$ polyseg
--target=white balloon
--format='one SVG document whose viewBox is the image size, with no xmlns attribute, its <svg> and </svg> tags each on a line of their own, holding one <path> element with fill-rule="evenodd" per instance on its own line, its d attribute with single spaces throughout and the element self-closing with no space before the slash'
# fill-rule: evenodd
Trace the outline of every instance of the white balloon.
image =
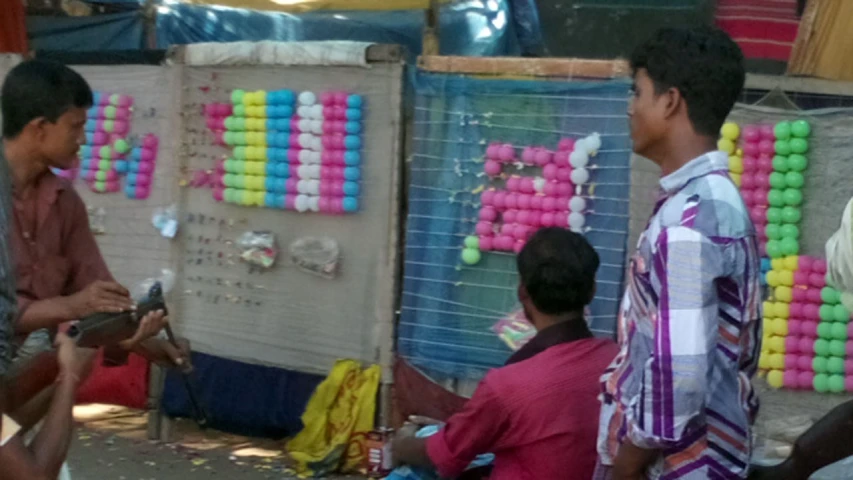
<svg viewBox="0 0 853 480">
<path fill-rule="evenodd" d="M 544 191 L 545 186 L 547 182 L 544 178 L 540 177 L 536 177 L 533 182 L 534 190 L 538 193 L 543 193 Z"/>
<path fill-rule="evenodd" d="M 309 119 L 311 114 L 311 108 L 308 106 L 304 106 L 304 105 L 297 108 L 297 115 L 302 119 Z"/>
<path fill-rule="evenodd" d="M 313 119 L 317 119 L 319 120 L 323 119 L 323 106 L 319 104 L 318 104 L 311 106 L 311 116 Z"/>
<path fill-rule="evenodd" d="M 317 134 L 322 134 L 323 132 L 323 121 L 321 120 L 311 120 L 310 123 L 310 129 L 312 133 Z"/>
<path fill-rule="evenodd" d="M 294 201 L 296 210 L 300 212 L 304 212 L 308 210 L 308 198 L 305 194 L 301 194 L 296 196 L 295 203 Z"/>
<path fill-rule="evenodd" d="M 319 212 L 319 196 L 311 196 L 310 198 L 309 196 L 308 206 L 310 210 L 315 212 Z"/>
<path fill-rule="evenodd" d="M 588 170 L 584 168 L 577 168 L 572 170 L 571 175 L 571 181 L 576 185 L 582 185 L 588 182 L 590 177 Z"/>
<path fill-rule="evenodd" d="M 596 132 L 586 138 L 584 142 L 587 148 L 587 153 L 591 156 L 595 156 L 601 147 L 602 143 L 600 135 Z"/>
<path fill-rule="evenodd" d="M 573 212 L 568 215 L 568 222 L 569 226 L 573 231 L 577 231 L 583 228 L 585 224 L 585 217 L 582 213 Z"/>
<path fill-rule="evenodd" d="M 303 118 L 298 121 L 297 126 L 300 131 L 305 133 L 309 133 L 311 130 L 311 121 L 307 119 Z"/>
<path fill-rule="evenodd" d="M 321 166 L 318 164 L 313 164 L 311 165 L 307 165 L 308 169 L 307 170 L 308 178 L 315 179 L 320 179 Z M 317 182 L 317 188 L 319 188 L 319 181 L 315 181 Z M 320 193 L 318 189 L 317 194 Z"/>
<path fill-rule="evenodd" d="M 307 184 L 307 180 L 299 180 L 297 183 L 297 192 L 301 194 L 305 194 L 309 193 L 308 191 Z M 300 166 L 299 168 L 300 173 L 305 166 Z M 300 174 L 300 178 L 305 178 L 301 176 L 301 172 Z"/>
<path fill-rule="evenodd" d="M 304 91 L 299 94 L 298 100 L 300 104 L 305 105 L 314 105 L 316 102 L 316 96 L 313 92 L 309 91 Z"/>
<path fill-rule="evenodd" d="M 578 139 L 575 143 L 572 151 L 576 151 L 587 152 L 587 147 L 586 140 L 587 139 L 583 138 L 582 139 Z"/>
<path fill-rule="evenodd" d="M 569 208 L 571 212 L 583 212 L 586 208 L 586 201 L 583 197 L 577 196 L 573 196 L 569 201 Z"/>
<path fill-rule="evenodd" d="M 577 149 L 570 154 L 569 161 L 572 167 L 577 168 L 583 168 L 587 166 L 588 162 L 588 156 L 585 151 Z"/>
<path fill-rule="evenodd" d="M 297 170 L 297 174 L 300 179 L 305 179 L 310 178 L 309 175 L 308 165 L 302 165 L 299 166 Z M 297 189 L 299 190 L 299 193 L 305 193 L 307 192 L 302 192 L 297 185 Z"/>
<path fill-rule="evenodd" d="M 312 141 L 312 135 L 307 133 L 301 133 L 298 138 L 298 142 L 300 146 L 301 147 L 305 149 L 310 148 L 313 142 Z"/>
<path fill-rule="evenodd" d="M 310 147 L 312 150 L 316 151 L 320 151 L 322 148 L 322 141 L 320 137 L 318 136 L 313 136 L 312 134 L 312 141 Z"/>
</svg>

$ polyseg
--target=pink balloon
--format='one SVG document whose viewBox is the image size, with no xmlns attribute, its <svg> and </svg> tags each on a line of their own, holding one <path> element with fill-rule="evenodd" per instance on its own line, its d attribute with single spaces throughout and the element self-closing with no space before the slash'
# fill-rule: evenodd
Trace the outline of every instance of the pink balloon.
<svg viewBox="0 0 853 480">
<path fill-rule="evenodd" d="M 787 388 L 794 389 L 799 387 L 799 376 L 798 378 L 799 372 L 796 370 L 786 370 L 783 375 L 783 385 Z"/>
<path fill-rule="evenodd" d="M 775 136 L 774 129 L 773 125 L 765 124 L 759 126 L 760 132 L 760 139 L 763 141 L 767 140 L 771 141 L 775 140 Z"/>
<path fill-rule="evenodd" d="M 569 181 L 566 181 L 559 183 L 557 187 L 558 195 L 562 197 L 569 197 L 573 196 L 574 190 L 574 185 Z"/>
<path fill-rule="evenodd" d="M 807 286 L 809 283 L 808 273 L 804 271 L 798 271 L 794 272 L 794 285 Z M 795 289 L 794 292 L 799 291 L 805 293 L 804 289 Z"/>
<path fill-rule="evenodd" d="M 555 214 L 554 217 L 554 226 L 558 227 L 565 228 L 568 226 L 568 215 L 559 214 Z"/>
<path fill-rule="evenodd" d="M 505 210 L 502 215 L 502 219 L 501 219 L 503 223 L 517 223 L 518 219 L 519 210 Z"/>
<path fill-rule="evenodd" d="M 217 202 L 221 202 L 224 201 L 224 191 L 222 188 L 216 187 L 218 188 L 214 188 L 212 193 L 213 197 Z"/>
<path fill-rule="evenodd" d="M 150 188 L 141 186 L 137 186 L 135 190 L 135 198 L 138 199 L 147 199 L 150 194 Z"/>
<path fill-rule="evenodd" d="M 798 262 L 798 269 L 807 272 L 813 270 L 813 261 L 812 257 L 806 256 L 800 256 Z"/>
<path fill-rule="evenodd" d="M 807 290 L 800 288 L 794 288 L 792 291 L 792 297 L 793 301 L 798 302 L 803 302 L 807 301 Z M 802 283 L 798 285 L 803 285 Z M 801 272 L 797 272 L 796 274 Z M 796 279 L 795 282 L 796 284 Z"/>
<path fill-rule="evenodd" d="M 762 153 L 758 158 L 757 163 L 757 167 L 758 171 L 764 173 L 769 174 L 773 172 L 772 157 L 772 151 L 770 154 Z M 769 186 L 769 180 L 767 184 Z"/>
<path fill-rule="evenodd" d="M 741 176 L 741 187 L 742 191 L 748 191 L 756 187 L 756 182 L 755 177 L 753 173 L 749 173 L 745 171 Z"/>
<path fill-rule="evenodd" d="M 546 149 L 539 149 L 535 154 L 534 160 L 535 164 L 540 166 L 544 166 L 548 164 L 552 161 L 553 157 L 553 153 Z"/>
<path fill-rule="evenodd" d="M 750 209 L 750 218 L 757 224 L 758 220 L 764 218 L 765 214 L 765 209 L 761 207 L 754 207 Z"/>
<path fill-rule="evenodd" d="M 526 239 L 530 231 L 530 227 L 523 225 L 515 225 L 514 232 L 513 230 L 513 235 L 517 240 L 521 240 Z"/>
<path fill-rule="evenodd" d="M 745 188 L 740 192 L 744 202 L 748 208 L 753 208 L 751 207 L 755 206 L 754 192 Z"/>
<path fill-rule="evenodd" d="M 809 284 L 815 287 L 822 288 L 826 286 L 826 282 L 825 275 L 820 273 L 811 273 L 809 276 Z"/>
<path fill-rule="evenodd" d="M 561 167 L 570 165 L 569 161 L 570 151 L 559 151 L 554 154 L 553 161 L 554 164 Z"/>
<path fill-rule="evenodd" d="M 820 319 L 819 312 L 819 308 L 818 304 L 812 303 L 807 303 L 803 308 L 803 317 L 810 320 L 815 321 L 819 321 Z"/>
<path fill-rule="evenodd" d="M 515 218 L 516 223 L 523 224 L 527 224 L 529 221 L 529 217 L 536 213 L 529 210 L 519 210 Z"/>
<path fill-rule="evenodd" d="M 486 174 L 492 177 L 498 176 L 502 170 L 501 164 L 494 160 L 487 160 L 484 165 L 484 170 Z"/>
<path fill-rule="evenodd" d="M 543 167 L 543 177 L 547 180 L 556 180 L 559 168 L 556 164 L 549 164 Z M 546 186 L 547 189 L 547 183 Z"/>
<path fill-rule="evenodd" d="M 817 330 L 818 322 L 811 320 L 803 320 L 800 327 L 801 336 L 808 340 L 809 339 L 813 339 L 817 337 Z"/>
<path fill-rule="evenodd" d="M 516 192 L 520 190 L 521 177 L 517 176 L 512 176 L 506 180 L 506 189 L 512 192 Z"/>
<path fill-rule="evenodd" d="M 743 167 L 744 169 L 744 173 L 754 173 L 757 168 L 758 164 L 757 155 L 745 155 L 742 160 Z"/>
<path fill-rule="evenodd" d="M 512 192 L 507 194 L 505 201 L 506 208 L 511 209 L 518 208 L 518 201 L 519 193 Z"/>
<path fill-rule="evenodd" d="M 493 233 L 493 223 L 485 221 L 481 221 L 476 224 L 475 231 L 478 235 L 482 236 L 485 235 L 489 235 Z"/>
<path fill-rule="evenodd" d="M 515 229 L 516 224 L 511 224 L 505 223 L 500 226 L 499 231 L 501 235 L 509 236 L 513 236 Z"/>
<path fill-rule="evenodd" d="M 494 198 L 495 194 L 495 190 L 490 189 L 482 192 L 481 197 L 481 204 L 485 206 L 489 206 L 493 205 Z"/>
<path fill-rule="evenodd" d="M 822 259 L 815 259 L 812 265 L 812 269 L 815 273 L 823 275 L 827 273 L 827 264 L 826 260 Z"/>
<path fill-rule="evenodd" d="M 485 156 L 490 159 L 495 159 L 495 160 L 499 159 L 500 148 L 500 144 L 496 143 L 492 143 L 487 147 Z"/>
<path fill-rule="evenodd" d="M 482 207 L 479 212 L 479 217 L 481 221 L 488 222 L 494 222 L 497 218 L 497 211 L 492 207 Z"/>
<path fill-rule="evenodd" d="M 798 352 L 798 339 L 795 337 L 790 337 L 790 336 L 785 339 L 786 349 L 786 353 L 784 359 L 784 366 L 785 370 L 796 370 L 797 368 L 799 355 L 795 354 Z"/>
<path fill-rule="evenodd" d="M 790 317 L 802 317 L 804 314 L 804 304 L 800 303 L 790 303 L 789 306 Z M 791 327 L 789 321 L 789 332 L 791 332 Z"/>
<path fill-rule="evenodd" d="M 568 167 L 560 167 L 557 173 L 557 180 L 561 182 L 569 182 L 571 178 L 571 173 L 572 169 Z"/>
<path fill-rule="evenodd" d="M 846 392 L 850 392 L 853 391 L 853 376 L 846 376 L 844 381 L 845 389 Z"/>
<path fill-rule="evenodd" d="M 519 210 L 527 210 L 531 208 L 532 195 L 528 194 L 521 194 L 518 198 L 517 205 Z"/>
<path fill-rule="evenodd" d="M 556 182 L 550 181 L 545 183 L 544 189 L 544 194 L 548 196 L 553 196 L 557 195 L 558 191 L 557 190 L 558 185 Z"/>
<path fill-rule="evenodd" d="M 742 146 L 745 157 L 753 157 L 753 158 L 758 156 L 760 152 L 759 145 L 757 142 L 749 142 L 751 143 L 746 143 Z"/>
<path fill-rule="evenodd" d="M 797 360 L 798 367 L 802 371 L 811 371 L 813 358 L 811 355 L 800 355 Z M 806 339 L 801 339 L 799 351 L 804 352 L 811 352 L 813 345 L 813 341 Z"/>
<path fill-rule="evenodd" d="M 524 246 L 525 242 L 522 240 L 518 240 L 514 243 L 513 248 L 513 250 L 516 254 L 520 253 Z"/>
<path fill-rule="evenodd" d="M 556 221 L 554 213 L 548 212 L 543 212 L 540 217 L 540 222 L 543 227 L 549 227 L 554 226 Z"/>
<path fill-rule="evenodd" d="M 847 357 L 848 356 L 853 356 L 853 341 L 849 340 L 845 342 L 845 347 Z"/>
<path fill-rule="evenodd" d="M 533 147 L 528 146 L 523 149 L 521 157 L 522 162 L 528 165 L 533 165 L 535 161 L 536 151 Z"/>
<path fill-rule="evenodd" d="M 569 152 L 574 150 L 575 140 L 570 138 L 564 138 L 559 141 L 558 146 L 558 151 L 564 151 Z"/>
<path fill-rule="evenodd" d="M 126 134 L 129 130 L 128 122 L 120 120 L 114 120 L 114 133 L 122 135 Z M 147 192 L 145 196 L 147 199 Z M 136 197 L 138 198 L 142 198 L 144 197 Z"/>
<path fill-rule="evenodd" d="M 534 178 L 528 177 L 522 177 L 520 184 L 520 190 L 524 193 L 530 194 L 535 192 Z"/>
<path fill-rule="evenodd" d="M 757 206 L 768 207 L 768 200 L 767 202 L 769 190 L 765 187 L 758 187 L 753 192 L 753 196 L 755 205 Z"/>
<path fill-rule="evenodd" d="M 542 202 L 542 210 L 547 211 L 552 211 L 556 210 L 556 201 L 555 197 L 545 197 Z"/>
<path fill-rule="evenodd" d="M 531 200 L 531 209 L 536 210 L 541 210 L 544 197 L 540 196 L 536 195 L 538 196 L 534 196 Z"/>
<path fill-rule="evenodd" d="M 789 333 L 786 339 L 794 339 L 801 334 L 801 328 L 803 321 L 798 319 L 792 319 L 794 318 L 788 320 L 788 329 Z"/>
<path fill-rule="evenodd" d="M 798 380 L 800 388 L 805 389 L 809 389 L 813 388 L 814 374 L 808 371 L 800 371 L 798 375 Z"/>
<path fill-rule="evenodd" d="M 514 239 L 511 237 L 503 235 L 497 237 L 495 243 L 495 249 L 503 251 L 511 251 L 514 244 Z"/>
<path fill-rule="evenodd" d="M 759 141 L 760 137 L 760 131 L 758 127 L 754 125 L 748 125 L 743 128 L 742 135 L 743 139 L 748 143 L 755 142 Z"/>
<path fill-rule="evenodd" d="M 769 173 L 761 171 L 755 175 L 755 179 L 756 189 L 763 189 L 766 191 L 769 187 Z M 766 199 L 766 194 L 765 197 Z"/>
<path fill-rule="evenodd" d="M 494 249 L 494 237 L 490 235 L 486 236 L 479 236 L 479 249 L 482 251 L 490 251 Z"/>
<path fill-rule="evenodd" d="M 775 153 L 775 149 L 773 141 L 769 140 L 762 140 L 759 144 L 759 153 L 766 155 L 771 155 Z"/>
<path fill-rule="evenodd" d="M 509 162 L 515 159 L 515 150 L 512 144 L 504 144 L 500 147 L 499 154 L 499 159 L 504 162 Z"/>
<path fill-rule="evenodd" d="M 493 198 L 493 205 L 495 208 L 500 210 L 506 208 L 506 201 L 507 193 L 503 191 L 496 191 L 496 192 Z"/>
</svg>

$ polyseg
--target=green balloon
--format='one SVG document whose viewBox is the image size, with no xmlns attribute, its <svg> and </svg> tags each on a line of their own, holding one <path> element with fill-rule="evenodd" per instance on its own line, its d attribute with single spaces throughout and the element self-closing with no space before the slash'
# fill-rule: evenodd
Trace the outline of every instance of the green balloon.
<svg viewBox="0 0 853 480">
<path fill-rule="evenodd" d="M 804 138 L 808 137 L 811 132 L 811 127 L 809 122 L 805 120 L 797 120 L 792 123 L 791 128 L 791 132 L 795 137 Z"/>
<path fill-rule="evenodd" d="M 225 144 L 231 146 L 235 145 L 235 141 L 234 132 L 228 131 L 226 131 L 223 135 L 223 139 Z"/>
<path fill-rule="evenodd" d="M 776 124 L 774 128 L 774 135 L 777 140 L 787 140 L 791 135 L 791 123 L 787 121 L 783 121 Z"/>
<path fill-rule="evenodd" d="M 785 179 L 786 185 L 790 188 L 794 188 L 799 189 L 804 186 L 804 177 L 802 173 L 793 171 L 791 171 L 785 174 Z"/>
<path fill-rule="evenodd" d="M 769 240 L 781 240 L 782 237 L 780 225 L 776 224 L 767 224 L 765 228 L 765 233 Z"/>
<path fill-rule="evenodd" d="M 246 132 L 242 131 L 234 133 L 234 138 L 235 144 L 240 145 L 247 145 L 247 136 Z"/>
<path fill-rule="evenodd" d="M 224 124 L 225 128 L 230 131 L 236 130 L 236 119 L 234 116 L 230 116 L 225 118 Z"/>
<path fill-rule="evenodd" d="M 105 120 L 103 123 L 103 127 L 104 131 L 109 133 L 113 133 L 114 129 L 114 121 L 112 120 Z"/>
<path fill-rule="evenodd" d="M 481 255 L 480 251 L 472 248 L 465 248 L 462 252 L 461 257 L 462 261 L 466 264 L 470 265 L 474 265 L 478 263 L 481 259 Z"/>
<path fill-rule="evenodd" d="M 244 146 L 237 146 L 234 150 L 234 158 L 238 160 L 245 160 L 246 158 L 246 147 Z"/>
<path fill-rule="evenodd" d="M 235 117 L 235 130 L 241 131 L 242 132 L 246 130 L 246 120 L 245 118 Z"/>
<path fill-rule="evenodd" d="M 235 201 L 235 190 L 232 188 L 227 188 L 224 190 L 223 197 L 224 195 L 224 200 L 229 203 L 234 203 Z"/>
<path fill-rule="evenodd" d="M 831 323 L 831 337 L 836 340 L 843 340 L 841 341 L 847 340 L 848 335 L 847 331 L 847 327 L 846 323 L 836 322 Z"/>
<path fill-rule="evenodd" d="M 113 105 L 118 105 L 120 99 L 120 95 L 118 94 L 111 94 L 109 98 L 109 103 Z"/>
<path fill-rule="evenodd" d="M 828 390 L 832 393 L 843 393 L 845 390 L 845 385 L 844 376 L 839 374 L 830 375 L 828 379 Z"/>
<path fill-rule="evenodd" d="M 808 160 L 805 156 L 798 154 L 793 154 L 788 157 L 787 163 L 789 170 L 797 172 L 801 172 L 805 170 L 808 164 Z"/>
<path fill-rule="evenodd" d="M 793 224 L 798 223 L 802 219 L 802 215 L 800 209 L 793 207 L 787 206 L 782 209 L 782 219 L 784 223 L 788 223 Z"/>
<path fill-rule="evenodd" d="M 767 196 L 767 200 L 768 204 L 772 207 L 781 207 L 785 206 L 785 200 L 784 195 L 782 190 L 776 189 L 774 188 L 769 191 Z"/>
<path fill-rule="evenodd" d="M 465 248 L 476 249 L 474 250 L 479 250 L 479 238 L 475 236 L 467 236 L 464 240 L 464 244 Z"/>
<path fill-rule="evenodd" d="M 834 374 L 843 374 L 845 369 L 844 364 L 844 359 L 837 357 L 828 357 L 826 364 L 826 368 L 829 373 Z"/>
<path fill-rule="evenodd" d="M 800 229 L 795 225 L 789 224 L 785 224 L 780 227 L 780 233 L 781 237 L 786 238 L 791 238 L 798 239 L 800 235 Z"/>
<path fill-rule="evenodd" d="M 97 181 L 102 182 L 107 180 L 107 171 L 97 171 L 95 175 Z"/>
<path fill-rule="evenodd" d="M 800 190 L 792 188 L 784 190 L 784 203 L 790 206 L 798 206 L 802 204 L 803 198 L 802 192 Z"/>
<path fill-rule="evenodd" d="M 832 322 L 834 319 L 834 311 L 832 305 L 822 305 L 819 310 L 820 319 L 824 322 Z"/>
<path fill-rule="evenodd" d="M 772 207 L 767 209 L 766 214 L 766 218 L 769 223 L 782 224 L 782 209 Z"/>
<path fill-rule="evenodd" d="M 766 245 L 766 251 L 768 256 L 773 259 L 782 257 L 783 256 L 781 248 L 780 241 L 774 240 L 769 240 Z"/>
<path fill-rule="evenodd" d="M 112 106 L 108 106 L 104 108 L 104 112 L 105 118 L 110 119 L 115 119 L 117 111 L 116 107 Z"/>
<path fill-rule="evenodd" d="M 233 104 L 238 104 L 243 102 L 243 98 L 245 94 L 245 91 L 241 89 L 235 89 L 237 90 L 233 90 L 231 96 L 231 100 Z"/>
<path fill-rule="evenodd" d="M 778 172 L 772 172 L 769 177 L 769 182 L 771 187 L 777 189 L 784 189 L 786 186 L 785 174 Z"/>
<path fill-rule="evenodd" d="M 787 140 L 779 140 L 774 143 L 774 148 L 776 155 L 786 156 L 791 154 L 792 150 L 791 146 Z"/>
<path fill-rule="evenodd" d="M 806 153 L 809 149 L 808 141 L 802 138 L 792 138 L 789 143 L 789 148 L 791 153 L 800 154 Z"/>
<path fill-rule="evenodd" d="M 102 146 L 99 150 L 99 154 L 100 158 L 104 159 L 108 159 L 112 158 L 112 149 L 108 146 L 104 145 L 106 146 Z"/>
<path fill-rule="evenodd" d="M 827 321 L 823 321 L 818 323 L 817 332 L 818 337 L 828 340 L 832 340 L 832 322 Z"/>
<path fill-rule="evenodd" d="M 789 169 L 787 158 L 785 156 L 777 155 L 773 159 L 772 164 L 774 171 L 781 172 L 783 173 L 788 171 Z"/>
<path fill-rule="evenodd" d="M 815 373 L 827 373 L 827 368 L 828 358 L 824 356 L 817 356 L 813 358 L 812 366 Z"/>
<path fill-rule="evenodd" d="M 233 115 L 237 117 L 245 117 L 246 115 L 246 106 L 241 103 L 233 106 Z"/>
<path fill-rule="evenodd" d="M 130 149 L 130 147 L 127 141 L 123 139 L 119 139 L 115 142 L 114 146 L 115 150 L 119 153 L 123 154 L 127 153 Z"/>
<path fill-rule="evenodd" d="M 107 159 L 104 159 L 98 162 L 98 169 L 102 171 L 107 171 L 111 169 L 112 165 L 111 161 Z"/>
<path fill-rule="evenodd" d="M 783 238 L 780 242 L 780 249 L 783 256 L 787 256 L 796 255 L 799 253 L 799 245 L 796 239 L 790 238 Z"/>
<path fill-rule="evenodd" d="M 246 187 L 245 183 L 246 177 L 243 175 L 235 175 L 235 179 L 234 183 L 236 188 L 243 189 Z M 242 201 L 242 196 L 238 197 L 238 201 Z"/>
<path fill-rule="evenodd" d="M 821 393 L 827 393 L 829 390 L 828 381 L 828 377 L 826 374 L 820 373 L 814 376 L 813 382 L 813 386 L 815 391 Z"/>
<path fill-rule="evenodd" d="M 838 291 L 831 287 L 824 287 L 821 291 L 821 299 L 824 304 L 830 305 L 834 305 L 839 303 L 839 295 Z"/>
<path fill-rule="evenodd" d="M 234 174 L 228 173 L 226 173 L 222 178 L 222 182 L 225 187 L 233 187 L 234 185 Z"/>
<path fill-rule="evenodd" d="M 845 342 L 840 340 L 831 340 L 829 343 L 829 349 L 830 355 L 834 356 L 843 357 L 846 355 L 846 349 Z"/>
<path fill-rule="evenodd" d="M 834 320 L 837 322 L 842 322 L 845 324 L 850 321 L 850 312 L 844 305 L 838 304 L 833 307 Z M 846 325 L 844 325 L 844 335 L 844 339 L 846 339 Z"/>
<path fill-rule="evenodd" d="M 822 356 L 824 357 L 829 356 L 829 341 L 822 339 L 817 339 L 814 343 L 814 353 L 818 356 Z"/>
</svg>

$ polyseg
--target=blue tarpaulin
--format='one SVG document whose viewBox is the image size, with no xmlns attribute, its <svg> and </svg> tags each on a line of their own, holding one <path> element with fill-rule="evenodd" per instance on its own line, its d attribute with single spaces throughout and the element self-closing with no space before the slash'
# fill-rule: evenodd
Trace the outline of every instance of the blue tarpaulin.
<svg viewBox="0 0 853 480">
<path fill-rule="evenodd" d="M 144 23 L 141 11 L 137 11 L 82 17 L 27 16 L 27 29 L 31 44 L 30 48 L 34 50 L 93 51 L 116 50 L 138 50 L 144 48 Z"/>
</svg>

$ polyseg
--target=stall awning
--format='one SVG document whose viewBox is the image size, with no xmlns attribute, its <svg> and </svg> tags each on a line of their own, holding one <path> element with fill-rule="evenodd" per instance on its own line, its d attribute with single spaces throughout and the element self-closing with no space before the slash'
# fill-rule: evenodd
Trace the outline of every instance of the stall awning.
<svg viewBox="0 0 853 480">
<path fill-rule="evenodd" d="M 295 13 L 299 13 L 318 10 L 339 10 L 343 11 L 366 10 L 384 11 L 399 10 L 409 10 L 426 9 L 429 5 L 429 0 L 186 0 L 181 3 L 205 5 L 214 5 L 246 9 L 276 11 Z M 445 3 L 449 0 L 440 0 L 440 3 Z"/>
<path fill-rule="evenodd" d="M 3 13 L 0 17 L 0 52 L 5 53 L 16 53 L 23 54 L 27 53 L 28 49 L 27 37 L 25 23 L 25 12 L 22 0 L 12 0 L 4 9 Z"/>
</svg>

